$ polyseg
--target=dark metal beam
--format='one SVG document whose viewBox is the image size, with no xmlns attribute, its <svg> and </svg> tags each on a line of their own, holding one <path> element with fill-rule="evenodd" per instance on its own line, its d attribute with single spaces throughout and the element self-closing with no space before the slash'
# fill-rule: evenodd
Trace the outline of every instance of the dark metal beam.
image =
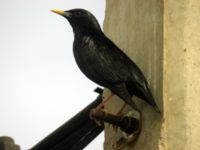
<svg viewBox="0 0 200 150">
<path fill-rule="evenodd" d="M 89 114 L 91 109 L 96 107 L 97 105 L 101 103 L 102 99 L 102 98 L 101 94 L 94 101 L 81 111 L 68 121 L 52 133 L 37 144 L 30 149 L 31 150 L 77 150 L 82 149 L 87 145 L 98 135 L 103 131 L 104 127 L 97 126 L 96 123 L 89 118 Z M 99 93 L 102 93 L 102 90 L 97 90 Z"/>
</svg>

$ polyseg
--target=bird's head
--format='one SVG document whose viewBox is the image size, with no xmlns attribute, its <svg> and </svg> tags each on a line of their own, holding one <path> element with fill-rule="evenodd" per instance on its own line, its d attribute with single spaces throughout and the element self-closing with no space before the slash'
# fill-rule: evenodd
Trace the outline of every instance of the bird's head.
<svg viewBox="0 0 200 150">
<path fill-rule="evenodd" d="M 52 10 L 52 12 L 56 13 L 64 17 L 68 20 L 72 27 L 76 35 L 76 32 L 86 33 L 86 34 L 90 32 L 96 32 L 101 31 L 100 25 L 99 24 L 95 17 L 89 11 L 82 9 L 74 9 L 66 11 L 58 10 Z"/>
</svg>

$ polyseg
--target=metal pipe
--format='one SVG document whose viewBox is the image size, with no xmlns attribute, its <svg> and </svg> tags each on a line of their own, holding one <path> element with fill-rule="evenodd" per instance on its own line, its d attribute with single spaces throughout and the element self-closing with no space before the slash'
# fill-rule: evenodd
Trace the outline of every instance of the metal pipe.
<svg viewBox="0 0 200 150">
<path fill-rule="evenodd" d="M 81 111 L 68 121 L 60 127 L 45 138 L 37 144 L 30 149 L 31 150 L 67 150 L 65 149 L 72 150 L 77 150 L 82 149 L 87 145 L 98 135 L 103 131 L 104 127 L 96 125 L 96 123 L 90 119 L 89 114 L 91 109 L 97 107 L 102 101 L 102 90 L 98 88 L 96 91 L 101 94 L 95 100 Z"/>
</svg>

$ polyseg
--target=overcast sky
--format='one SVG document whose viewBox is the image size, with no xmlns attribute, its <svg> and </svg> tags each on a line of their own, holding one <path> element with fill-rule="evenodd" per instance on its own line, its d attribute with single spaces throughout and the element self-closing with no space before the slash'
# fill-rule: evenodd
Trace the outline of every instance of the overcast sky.
<svg viewBox="0 0 200 150">
<path fill-rule="evenodd" d="M 72 52 L 73 34 L 71 27 L 67 21 L 62 17 L 51 12 L 50 9 L 59 9 L 66 10 L 74 8 L 83 8 L 92 12 L 97 18 L 101 25 L 103 24 L 104 13 L 105 9 L 105 4 L 104 0 L 18 0 L 0 0 L 0 87 L 0 136 L 6 135 L 14 138 L 16 143 L 20 145 L 22 150 L 30 148 L 69 119 L 95 99 L 97 95 L 93 91 L 97 86 L 87 79 L 79 70 L 75 63 Z M 90 145 L 85 150 L 103 150 L 103 134 Z"/>
</svg>

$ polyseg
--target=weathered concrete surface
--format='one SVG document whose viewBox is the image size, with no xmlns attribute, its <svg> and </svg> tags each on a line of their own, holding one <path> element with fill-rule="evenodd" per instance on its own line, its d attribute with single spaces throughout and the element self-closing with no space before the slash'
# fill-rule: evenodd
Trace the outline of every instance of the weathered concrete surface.
<svg viewBox="0 0 200 150">
<path fill-rule="evenodd" d="M 143 122 L 142 131 L 137 141 L 124 149 L 127 150 L 200 150 L 200 144 L 199 140 L 200 134 L 200 98 L 200 47 L 200 0 L 106 0 L 106 15 L 104 25 L 105 33 L 123 50 L 136 62 L 143 71 L 151 85 L 151 89 L 158 105 L 163 113 L 162 117 L 156 114 L 149 106 L 142 102 L 138 102 L 139 107 L 143 113 Z M 120 132 L 114 133 L 111 127 L 106 126 L 105 135 L 105 142 L 104 144 L 105 150 L 112 150 L 112 144 L 121 136 Z M 106 111 L 115 113 L 122 104 L 118 98 L 114 97 L 106 106 Z M 104 93 L 107 95 L 108 91 Z"/>
<path fill-rule="evenodd" d="M 161 0 L 106 0 L 106 13 L 104 25 L 104 29 L 107 36 L 112 39 L 115 43 L 133 59 L 143 71 L 150 84 L 152 92 L 160 109 L 162 110 L 162 99 L 163 63 L 163 4 Z M 126 148 L 128 150 L 132 150 L 133 148 L 139 150 L 158 150 L 159 146 L 159 142 L 161 126 L 162 119 L 152 108 L 142 101 L 137 99 L 133 96 L 133 100 L 138 102 L 139 107 L 143 114 L 143 121 L 142 132 L 138 140 L 138 141 Z M 107 126 L 105 130 L 105 142 L 104 144 L 105 150 L 112 150 L 112 144 L 121 136 L 121 132 L 115 133 L 111 127 Z M 109 112 L 116 113 L 119 109 L 122 103 L 116 96 L 107 104 L 106 109 Z"/>
<path fill-rule="evenodd" d="M 0 150 L 20 150 L 20 147 L 13 142 L 15 141 L 11 138 L 6 136 L 2 136 L 1 138 L 0 136 Z"/>
<path fill-rule="evenodd" d="M 199 118 L 200 110 L 200 66 L 200 0 L 166 0 L 164 4 L 165 11 L 164 12 L 164 70 L 164 101 L 165 117 L 165 121 L 164 125 L 166 138 L 165 143 L 167 150 L 200 150 L 200 144 L 199 140 L 200 134 L 200 116 Z"/>
</svg>

